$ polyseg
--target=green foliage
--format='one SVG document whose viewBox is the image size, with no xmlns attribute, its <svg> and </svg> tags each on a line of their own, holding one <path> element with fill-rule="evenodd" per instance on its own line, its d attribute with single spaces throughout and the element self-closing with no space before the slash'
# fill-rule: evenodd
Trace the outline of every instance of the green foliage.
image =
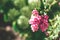
<svg viewBox="0 0 60 40">
<path fill-rule="evenodd" d="M 19 26 L 19 28 L 25 29 L 28 28 L 28 24 L 29 26 L 28 22 L 28 18 L 22 15 L 18 18 L 17 23 Z"/>
<path fill-rule="evenodd" d="M 9 10 L 7 16 L 8 14 L 8 19 L 9 21 L 13 20 L 17 19 L 15 18 L 19 16 L 17 15 L 20 15 L 19 11 L 14 8 Z"/>
<path fill-rule="evenodd" d="M 25 0 L 13 0 L 14 5 L 20 8 L 21 8 L 26 5 Z"/>
<path fill-rule="evenodd" d="M 40 9 L 41 4 L 39 0 L 36 1 L 32 0 L 34 1 L 31 0 L 31 2 L 28 2 L 30 9 L 34 10 L 32 9 L 35 9 L 33 8 Z"/>
<path fill-rule="evenodd" d="M 23 15 L 27 17 L 30 18 L 31 15 L 31 11 L 29 7 L 28 6 L 24 6 L 26 7 L 21 8 L 20 12 L 22 16 Z"/>
<path fill-rule="evenodd" d="M 1 0 L 0 3 L 0 14 L 3 13 L 4 21 L 5 23 L 9 22 L 13 22 L 10 24 L 12 24 L 12 28 L 17 32 L 18 32 L 22 35 L 19 35 L 26 38 L 26 40 L 52 40 L 58 37 L 58 32 L 60 32 L 60 7 L 59 3 L 60 1 L 58 0 Z M 43 33 L 39 30 L 38 32 L 33 32 L 35 33 L 32 32 L 29 24 L 28 23 L 28 22 L 31 16 L 32 12 L 32 11 L 35 7 L 40 13 L 41 14 L 46 13 L 49 17 L 49 26 L 47 32 L 49 33 L 49 37 L 46 37 L 45 33 Z M 25 35 L 25 36 L 24 37 L 24 35 Z"/>
</svg>

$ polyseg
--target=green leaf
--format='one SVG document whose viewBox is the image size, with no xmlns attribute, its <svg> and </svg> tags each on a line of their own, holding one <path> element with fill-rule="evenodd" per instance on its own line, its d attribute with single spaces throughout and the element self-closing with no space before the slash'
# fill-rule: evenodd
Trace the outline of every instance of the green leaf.
<svg viewBox="0 0 60 40">
<path fill-rule="evenodd" d="M 28 22 L 28 18 L 22 15 L 18 18 L 17 23 L 19 26 L 19 28 L 24 29 L 28 28 L 28 24 L 29 26 Z"/>
</svg>

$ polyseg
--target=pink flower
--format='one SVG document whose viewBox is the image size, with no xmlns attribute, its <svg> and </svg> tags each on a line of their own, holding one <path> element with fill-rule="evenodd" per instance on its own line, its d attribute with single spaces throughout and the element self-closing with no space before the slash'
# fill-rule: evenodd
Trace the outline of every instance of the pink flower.
<svg viewBox="0 0 60 40">
<path fill-rule="evenodd" d="M 60 7 L 60 2 L 58 4 Z"/>
<path fill-rule="evenodd" d="M 31 24 L 31 30 L 34 32 L 38 31 L 38 29 L 39 29 L 37 24 L 33 24 L 32 26 Z"/>
<path fill-rule="evenodd" d="M 36 9 L 32 11 L 32 13 L 31 17 L 29 21 L 29 24 L 31 24 L 31 29 L 33 32 L 38 31 L 39 28 L 40 28 L 41 31 L 44 32 L 48 29 L 48 24 L 49 26 L 48 21 L 49 16 L 47 15 L 40 15 L 42 16 L 39 15 L 37 10 Z M 38 27 L 38 26 L 39 26 L 39 27 Z"/>
<path fill-rule="evenodd" d="M 48 23 L 48 20 L 45 19 L 41 19 L 41 23 Z"/>
<path fill-rule="evenodd" d="M 41 16 L 39 15 L 37 15 L 37 19 L 40 21 L 41 20 Z"/>
<path fill-rule="evenodd" d="M 44 15 L 43 17 L 48 20 L 49 16 L 48 15 Z"/>
<path fill-rule="evenodd" d="M 41 21 L 39 25 L 40 25 L 40 30 L 43 32 L 47 30 L 49 24 L 48 23 L 48 17 L 49 16 L 45 15 L 40 16 L 42 17 L 40 21 Z"/>
<path fill-rule="evenodd" d="M 29 24 L 31 24 L 31 29 L 33 32 L 38 31 L 38 26 L 40 22 L 41 16 L 32 14 L 31 17 L 30 21 L 29 19 Z"/>
<path fill-rule="evenodd" d="M 47 38 L 48 36 L 49 38 L 49 33 L 48 32 L 44 32 Z"/>
<path fill-rule="evenodd" d="M 39 24 L 40 22 L 41 16 L 37 15 L 38 16 L 33 16 L 32 14 L 30 21 L 29 19 L 29 24 Z"/>
<path fill-rule="evenodd" d="M 38 18 L 34 18 L 29 20 L 29 24 L 39 24 L 38 20 L 36 19 Z"/>
<path fill-rule="evenodd" d="M 32 11 L 32 14 L 37 15 L 38 15 L 38 11 L 36 9 Z"/>
<path fill-rule="evenodd" d="M 47 30 L 48 26 L 44 24 L 40 24 L 40 29 L 43 33 L 44 32 Z"/>
</svg>

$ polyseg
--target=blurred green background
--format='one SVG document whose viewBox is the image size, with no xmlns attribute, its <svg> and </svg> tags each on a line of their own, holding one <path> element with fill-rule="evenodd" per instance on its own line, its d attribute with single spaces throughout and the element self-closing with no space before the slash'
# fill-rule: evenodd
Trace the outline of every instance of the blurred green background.
<svg viewBox="0 0 60 40">
<path fill-rule="evenodd" d="M 54 40 L 58 38 L 56 37 L 60 37 L 58 34 L 60 31 L 60 0 L 0 0 L 0 27 L 5 27 L 7 25 L 11 25 L 13 29 L 17 32 L 19 32 L 21 37 L 26 38 L 23 40 Z M 44 33 L 39 30 L 38 32 L 34 32 L 34 34 L 31 30 L 30 25 L 28 22 L 31 16 L 31 13 L 34 8 L 35 8 L 41 13 L 39 14 L 43 14 L 43 12 L 46 12 L 49 17 L 49 27 L 47 31 L 50 35 L 48 36 L 50 37 L 46 37 L 45 33 Z"/>
</svg>

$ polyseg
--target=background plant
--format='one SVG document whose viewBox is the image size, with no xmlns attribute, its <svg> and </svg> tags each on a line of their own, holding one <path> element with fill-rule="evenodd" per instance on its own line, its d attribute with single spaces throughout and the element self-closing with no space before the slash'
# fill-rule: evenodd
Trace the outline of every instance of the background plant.
<svg viewBox="0 0 60 40">
<path fill-rule="evenodd" d="M 27 40 L 53 40 L 54 38 L 54 40 L 58 38 L 59 37 L 58 33 L 60 32 L 60 0 L 0 0 L 0 15 L 4 17 L 1 18 L 0 16 L 0 19 L 1 23 L 0 24 L 3 24 L 0 26 L 6 26 L 4 25 L 10 23 L 8 24 L 13 26 L 11 27 L 17 32 L 19 32 L 21 37 L 25 37 L 26 39 Z M 29 18 L 30 20 L 31 13 L 34 8 L 36 8 L 40 13 L 41 14 L 46 13 L 49 17 L 49 27 L 47 31 L 49 33 L 48 38 L 45 33 L 40 31 L 40 30 L 36 32 L 33 33 L 31 30 L 29 23 L 28 25 Z"/>
</svg>

